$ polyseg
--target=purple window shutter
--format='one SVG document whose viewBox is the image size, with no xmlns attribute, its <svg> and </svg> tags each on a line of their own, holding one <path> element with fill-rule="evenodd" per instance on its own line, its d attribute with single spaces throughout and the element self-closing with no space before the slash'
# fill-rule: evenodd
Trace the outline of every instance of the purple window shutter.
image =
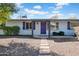
<svg viewBox="0 0 79 59">
<path fill-rule="evenodd" d="M 25 30 L 25 22 L 23 22 L 23 30 Z"/>
<path fill-rule="evenodd" d="M 35 30 L 35 22 L 33 22 L 33 30 Z"/>
</svg>

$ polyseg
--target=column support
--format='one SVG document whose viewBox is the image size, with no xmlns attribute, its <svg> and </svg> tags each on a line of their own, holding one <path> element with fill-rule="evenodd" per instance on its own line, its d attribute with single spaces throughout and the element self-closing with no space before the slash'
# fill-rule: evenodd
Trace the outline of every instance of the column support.
<svg viewBox="0 0 79 59">
<path fill-rule="evenodd" d="M 50 39 L 50 21 L 48 21 L 48 39 Z"/>
<path fill-rule="evenodd" d="M 34 26 L 33 22 L 34 23 L 32 20 L 32 38 L 34 34 L 33 28 Z"/>
</svg>

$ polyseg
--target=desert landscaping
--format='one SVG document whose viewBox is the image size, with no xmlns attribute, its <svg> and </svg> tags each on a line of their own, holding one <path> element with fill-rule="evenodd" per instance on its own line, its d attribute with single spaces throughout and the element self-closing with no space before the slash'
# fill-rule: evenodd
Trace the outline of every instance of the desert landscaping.
<svg viewBox="0 0 79 59">
<path fill-rule="evenodd" d="M 62 3 L 64 4 L 54 3 L 19 3 L 21 4 L 13 3 L 0 3 L 0 56 L 79 56 L 79 15 L 78 17 L 79 13 L 77 12 L 79 12 L 78 8 L 79 8 L 78 4 L 70 3 L 72 4 L 66 4 Z"/>
<path fill-rule="evenodd" d="M 11 56 L 35 56 L 40 55 L 40 51 L 39 53 L 40 49 L 41 40 L 46 40 L 44 39 L 37 39 L 29 38 L 25 38 L 21 37 L 23 38 L 19 37 L 21 38 L 17 37 L 10 37 L 12 38 L 8 37 L 10 38 L 0 38 L 0 55 L 6 56 L 4 55 Z M 79 57 L 79 42 L 78 37 L 76 41 L 76 39 L 49 39 L 51 40 L 47 39 L 46 39 L 48 43 L 47 43 L 49 47 L 50 53 L 49 51 L 50 54 L 48 55 L 53 56 L 77 56 L 78 55 Z"/>
</svg>

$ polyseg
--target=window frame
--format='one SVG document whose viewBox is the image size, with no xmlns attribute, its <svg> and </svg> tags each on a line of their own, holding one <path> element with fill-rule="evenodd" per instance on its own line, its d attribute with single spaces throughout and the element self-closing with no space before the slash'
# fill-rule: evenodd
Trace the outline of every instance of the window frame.
<svg viewBox="0 0 79 59">
<path fill-rule="evenodd" d="M 32 30 L 32 26 L 33 26 L 33 30 L 35 30 L 35 22 L 22 22 L 23 24 L 23 30 Z M 32 23 L 33 23 L 33 24 L 32 25 Z"/>
<path fill-rule="evenodd" d="M 22 25 L 24 26 L 22 27 L 24 31 L 26 29 L 25 26 L 25 22 L 21 22 L 24 23 Z"/>
<path fill-rule="evenodd" d="M 58 31 L 59 27 L 59 22 L 56 22 L 56 28 Z"/>
<path fill-rule="evenodd" d="M 70 30 L 71 30 L 71 24 L 69 20 L 67 23 L 67 29 Z"/>
</svg>

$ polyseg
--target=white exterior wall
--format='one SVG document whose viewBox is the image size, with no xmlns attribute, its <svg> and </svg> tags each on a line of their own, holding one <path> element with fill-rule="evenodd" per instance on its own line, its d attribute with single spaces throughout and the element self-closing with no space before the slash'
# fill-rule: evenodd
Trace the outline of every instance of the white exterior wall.
<svg viewBox="0 0 79 59">
<path fill-rule="evenodd" d="M 23 30 L 23 21 L 8 21 L 6 24 L 6 26 L 19 26 L 20 28 L 20 33 L 18 34 L 23 35 L 32 35 L 32 30 Z M 57 29 L 52 27 L 51 30 L 51 35 L 54 31 L 58 31 L 56 32 L 60 31 L 64 31 L 65 35 L 73 35 L 74 33 L 74 31 L 72 30 L 68 30 L 67 27 L 67 21 L 59 21 L 59 28 L 60 29 L 56 30 Z M 47 24 L 46 34 L 41 34 L 41 22 L 35 22 L 35 26 L 34 35 L 48 35 L 48 26 Z"/>
<path fill-rule="evenodd" d="M 20 28 L 19 36 L 20 35 L 32 35 L 32 30 L 23 30 L 23 21 L 8 21 L 6 24 L 6 26 L 19 26 Z"/>
<path fill-rule="evenodd" d="M 23 35 L 32 35 L 32 31 L 32 30 L 27 30 L 23 30 L 23 26 L 22 22 L 24 21 L 8 21 L 6 24 L 6 26 L 19 26 L 20 28 L 20 33 L 18 34 Z M 35 31 L 34 29 L 33 32 L 34 31 L 34 35 L 43 35 L 45 34 L 40 34 L 41 32 L 41 22 L 35 22 Z M 46 34 L 44 35 L 48 35 L 48 30 L 46 30 Z M 47 29 L 48 29 L 48 28 L 47 27 Z"/>
<path fill-rule="evenodd" d="M 40 35 L 40 22 L 35 22 L 35 26 L 34 35 Z"/>
<path fill-rule="evenodd" d="M 52 27 L 51 33 L 52 35 L 52 32 L 56 31 L 57 32 L 62 31 L 66 34 L 64 35 L 74 35 L 74 30 L 68 30 L 67 27 L 67 21 L 59 21 L 59 27 L 58 31 L 55 27 L 54 30 Z"/>
<path fill-rule="evenodd" d="M 67 21 L 60 21 L 59 24 L 59 31 L 64 31 L 65 33 L 65 35 L 74 35 L 74 31 L 72 29 L 70 30 L 67 29 Z"/>
</svg>

